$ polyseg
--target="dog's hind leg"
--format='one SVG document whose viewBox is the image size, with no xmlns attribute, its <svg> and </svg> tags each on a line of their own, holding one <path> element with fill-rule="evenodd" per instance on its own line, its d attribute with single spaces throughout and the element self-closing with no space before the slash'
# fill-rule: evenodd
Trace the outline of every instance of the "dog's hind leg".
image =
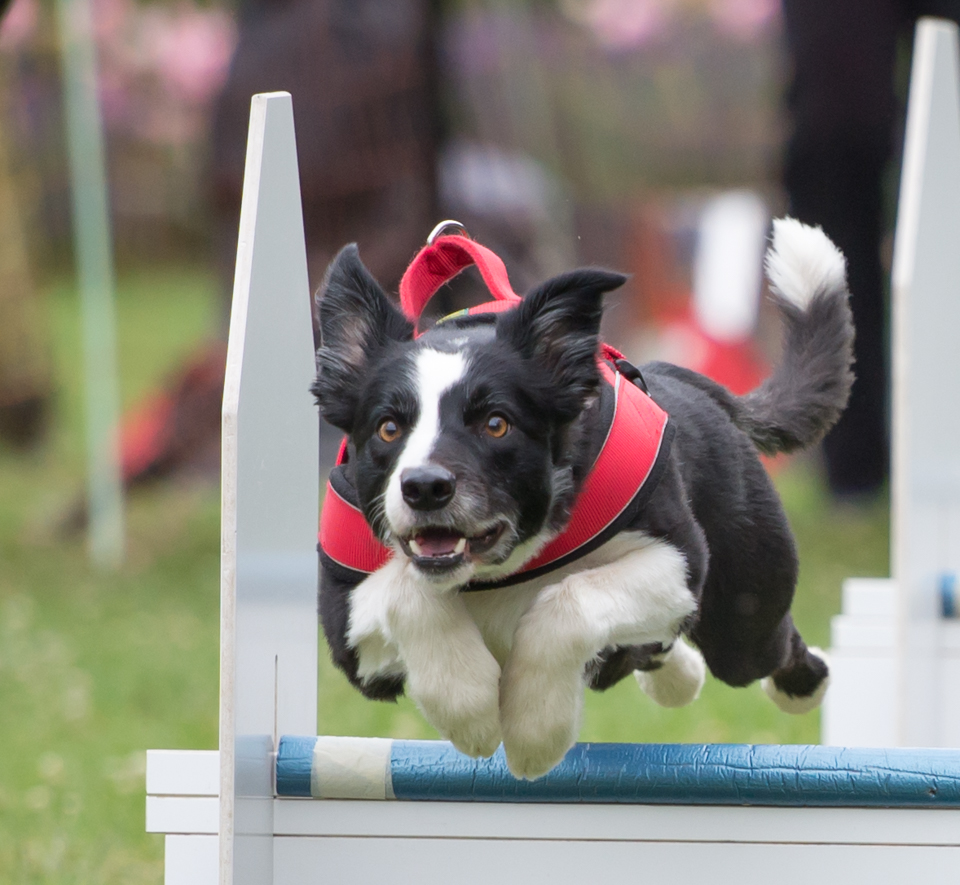
<svg viewBox="0 0 960 885">
<path fill-rule="evenodd" d="M 781 710 L 790 713 L 804 713 L 816 708 L 822 702 L 829 680 L 829 669 L 825 654 L 817 649 L 809 649 L 795 627 L 789 612 L 779 618 L 774 629 L 757 623 L 758 618 L 748 619 L 737 615 L 722 617 L 714 606 L 709 618 L 704 616 L 704 608 L 692 635 L 703 653 L 708 667 L 716 678 L 734 687 L 743 687 L 759 679 L 768 695 Z"/>
<path fill-rule="evenodd" d="M 761 681 L 764 691 L 782 711 L 793 714 L 807 713 L 820 705 L 829 684 L 829 667 L 826 654 L 818 648 L 808 648 L 798 632 L 793 627 L 789 655 L 787 662 Z"/>
<path fill-rule="evenodd" d="M 706 668 L 702 654 L 678 636 L 673 645 L 666 651 L 653 657 L 648 668 L 635 670 L 634 675 L 640 687 L 646 695 L 659 705 L 668 708 L 685 706 L 697 698 L 704 684 Z"/>
</svg>

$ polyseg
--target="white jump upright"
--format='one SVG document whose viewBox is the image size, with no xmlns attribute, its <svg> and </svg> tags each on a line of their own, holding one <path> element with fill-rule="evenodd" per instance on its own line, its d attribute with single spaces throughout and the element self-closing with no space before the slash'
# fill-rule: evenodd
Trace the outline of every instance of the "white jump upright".
<svg viewBox="0 0 960 885">
<path fill-rule="evenodd" d="M 825 702 L 823 742 L 836 745 L 960 747 L 960 620 L 944 618 L 944 600 L 960 570 L 960 363 L 957 358 L 960 335 L 960 54 L 957 25 L 943 20 L 921 19 L 916 31 L 893 265 L 892 579 L 853 579 L 844 586 L 843 614 L 832 621 L 832 683 Z"/>
<path fill-rule="evenodd" d="M 220 885 L 259 885 L 272 881 L 273 837 L 274 753 L 280 733 L 313 733 L 317 726 L 317 572 L 316 533 L 319 487 L 319 420 L 309 391 L 316 369 L 291 95 L 285 92 L 255 96 L 252 105 L 224 391 L 222 434 L 220 781 Z"/>
<path fill-rule="evenodd" d="M 599 878 L 708 881 L 716 885 L 788 885 L 951 881 L 960 867 L 960 755 L 951 751 L 866 750 L 801 747 L 578 744 L 552 773 L 532 783 L 514 780 L 500 752 L 488 761 L 467 760 L 448 743 L 317 737 L 316 535 L 318 520 L 318 420 L 308 389 L 315 368 L 290 96 L 255 96 L 252 113 L 223 412 L 221 732 L 219 751 L 148 751 L 147 831 L 166 834 L 165 885 L 450 885 L 529 885 L 537 882 L 576 885 Z"/>
</svg>

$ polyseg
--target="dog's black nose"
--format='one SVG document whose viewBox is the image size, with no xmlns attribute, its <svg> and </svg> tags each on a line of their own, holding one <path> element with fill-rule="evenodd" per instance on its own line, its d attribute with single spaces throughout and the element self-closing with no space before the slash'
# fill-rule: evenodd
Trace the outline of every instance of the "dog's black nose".
<svg viewBox="0 0 960 885">
<path fill-rule="evenodd" d="M 401 474 L 401 490 L 404 501 L 414 510 L 434 510 L 442 508 L 452 499 L 456 486 L 456 477 L 444 468 L 436 466 L 406 468 Z"/>
</svg>

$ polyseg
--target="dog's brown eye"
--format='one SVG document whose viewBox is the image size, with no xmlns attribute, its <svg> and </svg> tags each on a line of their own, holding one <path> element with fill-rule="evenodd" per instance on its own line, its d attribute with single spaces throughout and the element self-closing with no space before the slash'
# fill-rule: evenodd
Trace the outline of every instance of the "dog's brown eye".
<svg viewBox="0 0 960 885">
<path fill-rule="evenodd" d="M 398 424 L 393 419 L 387 419 L 381 423 L 377 431 L 380 439 L 388 443 L 396 441 L 401 436 L 401 430 Z"/>
<path fill-rule="evenodd" d="M 493 414 L 486 419 L 485 430 L 488 435 L 494 438 L 501 438 L 506 435 L 511 426 L 503 416 L 497 414 Z"/>
</svg>

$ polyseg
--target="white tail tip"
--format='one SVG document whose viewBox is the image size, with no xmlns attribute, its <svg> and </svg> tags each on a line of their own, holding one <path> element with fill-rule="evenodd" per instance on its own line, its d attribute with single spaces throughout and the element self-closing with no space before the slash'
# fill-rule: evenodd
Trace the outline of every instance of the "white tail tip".
<svg viewBox="0 0 960 885">
<path fill-rule="evenodd" d="M 765 267 L 772 290 L 800 308 L 805 308 L 817 291 L 841 289 L 846 286 L 846 262 L 842 253 L 819 227 L 811 227 L 791 218 L 774 219 L 772 243 L 766 254 Z"/>
</svg>

